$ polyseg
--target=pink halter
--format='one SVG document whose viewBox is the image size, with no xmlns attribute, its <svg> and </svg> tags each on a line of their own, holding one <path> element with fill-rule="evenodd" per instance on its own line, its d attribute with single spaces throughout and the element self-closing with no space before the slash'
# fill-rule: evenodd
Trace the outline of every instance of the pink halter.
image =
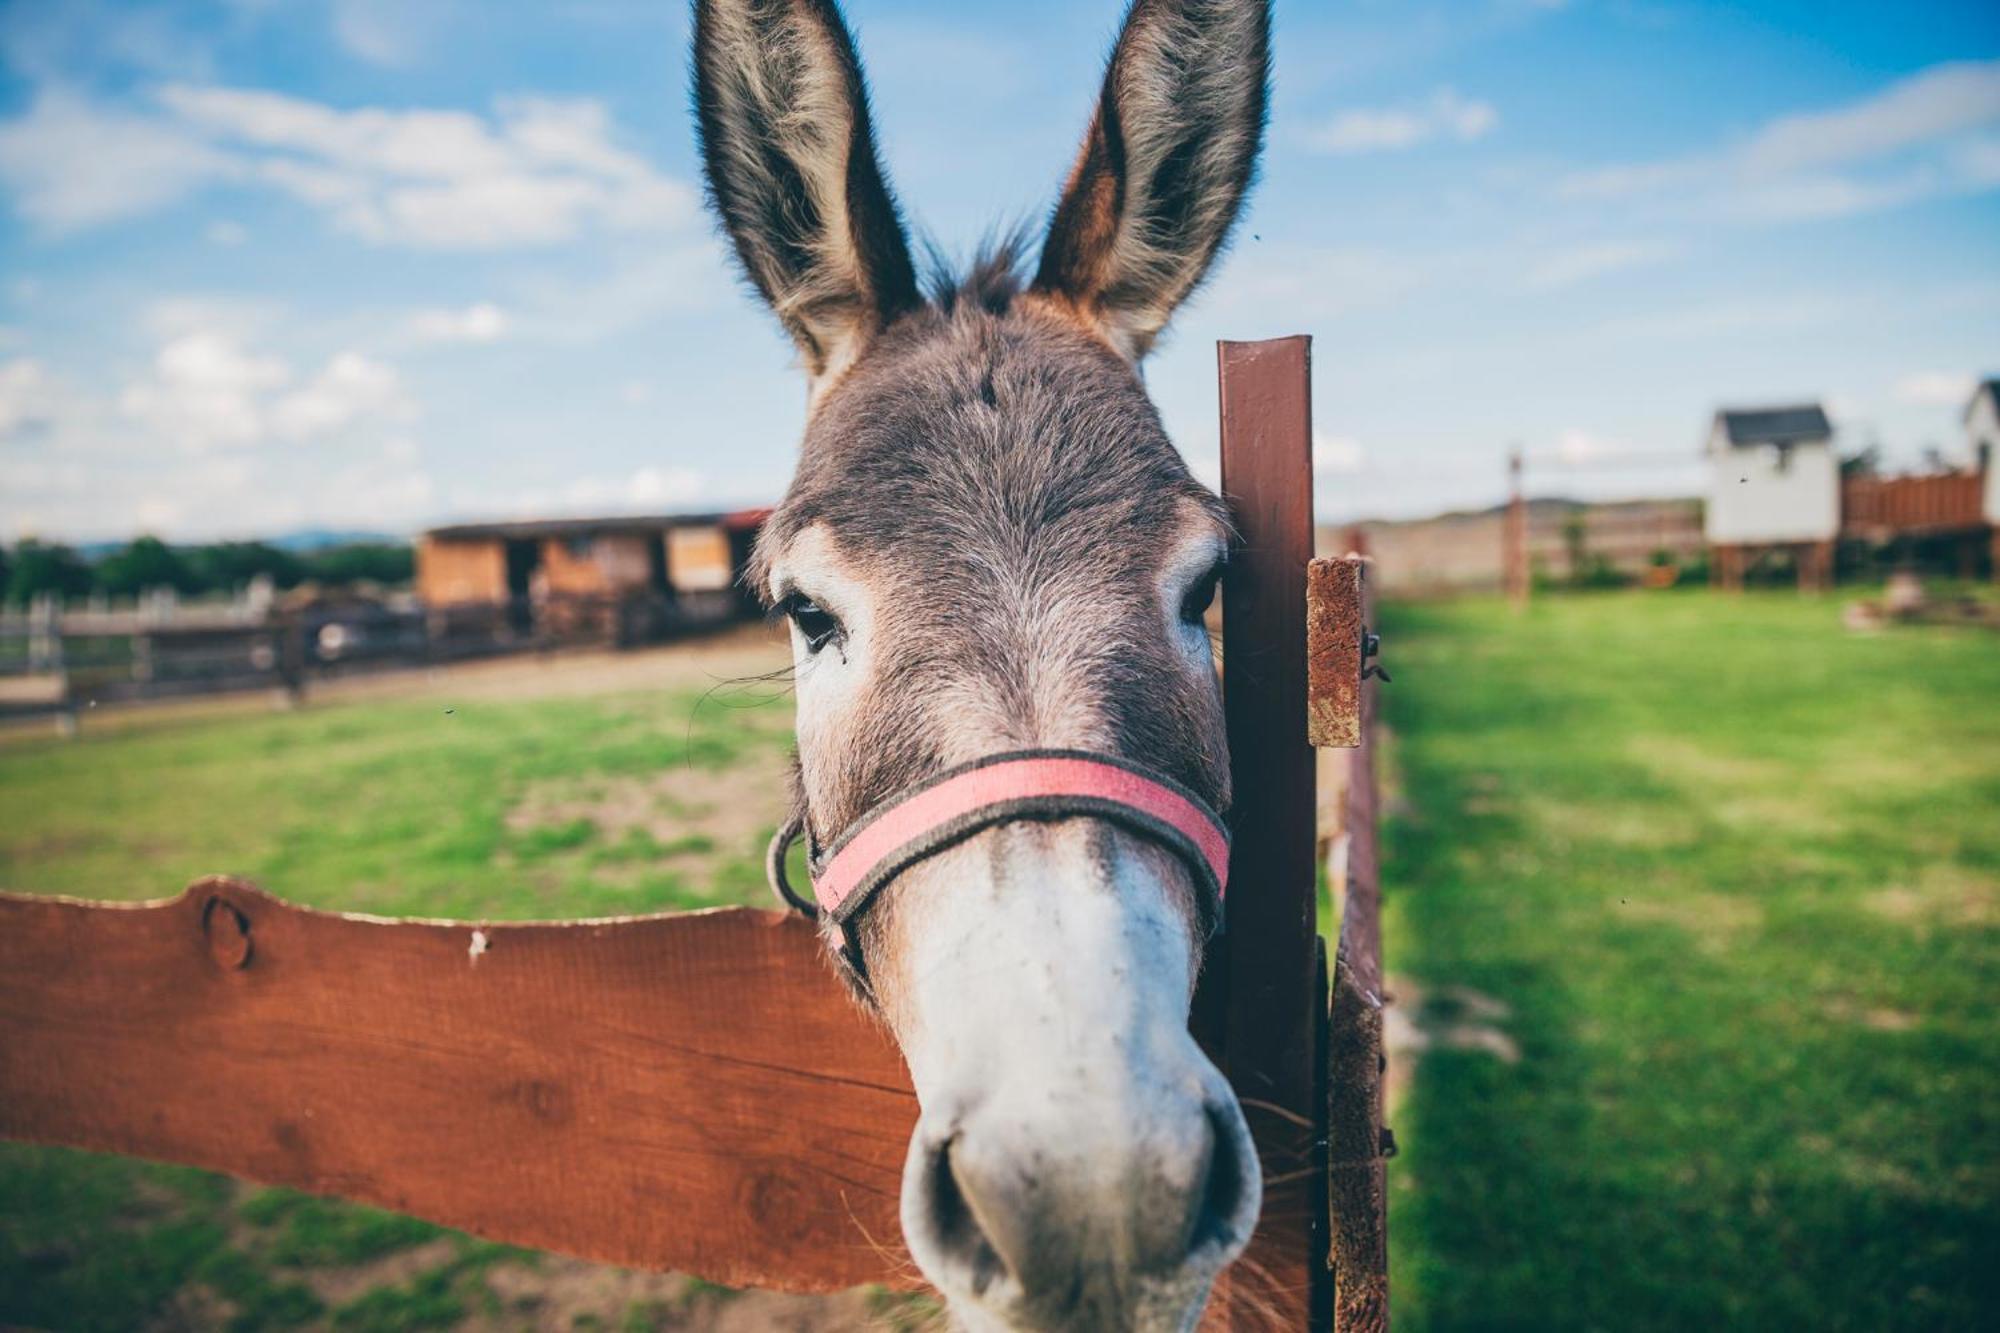
<svg viewBox="0 0 2000 1333">
<path fill-rule="evenodd" d="M 1229 834 L 1223 821 L 1206 803 L 1175 781 L 1125 760 L 1076 750 L 1032 750 L 989 756 L 949 770 L 887 799 L 868 812 L 824 851 L 811 856 L 815 902 L 796 895 L 784 876 L 784 854 L 805 829 L 803 815 L 795 815 L 772 841 L 768 867 L 774 888 L 791 906 L 839 924 L 847 937 L 849 962 L 859 965 L 851 925 L 879 889 L 909 866 L 988 827 L 1016 820 L 1087 816 L 1108 819 L 1163 844 L 1187 862 L 1201 888 L 1210 931 L 1219 928 L 1228 872 Z"/>
</svg>

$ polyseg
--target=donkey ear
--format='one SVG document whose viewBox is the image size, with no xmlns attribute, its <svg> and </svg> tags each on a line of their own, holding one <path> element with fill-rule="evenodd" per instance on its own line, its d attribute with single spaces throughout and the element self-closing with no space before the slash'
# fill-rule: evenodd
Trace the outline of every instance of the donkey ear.
<svg viewBox="0 0 2000 1333">
<path fill-rule="evenodd" d="M 1070 302 L 1134 362 L 1144 355 L 1175 309 L 1196 287 L 1228 236 L 1254 174 L 1266 116 L 1269 51 L 1269 0 L 1135 0 L 1109 62 L 1099 106 L 1055 213 L 1033 288 Z"/>
<path fill-rule="evenodd" d="M 921 304 L 906 236 L 876 154 L 863 77 L 853 43 L 833 0 L 698 0 L 694 36 L 695 99 L 710 199 L 750 278 L 800 347 L 809 372 L 816 380 L 851 363 L 869 338 L 900 314 Z"/>
</svg>

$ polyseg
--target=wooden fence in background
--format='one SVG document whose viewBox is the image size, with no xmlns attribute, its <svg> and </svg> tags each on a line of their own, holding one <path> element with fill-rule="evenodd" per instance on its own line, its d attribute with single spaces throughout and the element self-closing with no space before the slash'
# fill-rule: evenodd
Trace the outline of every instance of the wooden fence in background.
<svg viewBox="0 0 2000 1333">
<path fill-rule="evenodd" d="M 1841 480 L 1841 526 L 1843 536 L 1886 540 L 1893 537 L 1985 532 L 1988 522 L 1983 512 L 1984 474 L 1975 471 L 1897 477 L 1851 476 Z"/>
<path fill-rule="evenodd" d="M 871 1283 L 919 1287 L 897 1224 L 900 1172 L 918 1109 L 897 1051 L 836 981 L 812 924 L 783 912 L 740 908 L 619 920 L 517 924 L 391 920 L 306 911 L 233 879 L 205 879 L 168 902 L 120 905 L 0 895 L 0 1136 L 140 1155 L 385 1206 L 497 1239 L 636 1267 L 684 1270 L 718 1282 L 809 1291 Z M 1220 348 L 1224 479 L 1243 540 L 1224 589 L 1224 680 L 1236 798 L 1228 929 L 1217 941 L 1196 998 L 1193 1025 L 1241 1096 L 1266 1171 L 1266 1203 L 1247 1261 L 1224 1275 L 1210 1324 L 1279 1329 L 1386 1327 L 1386 1223 L 1380 1121 L 1381 971 L 1364 607 L 1360 562 L 1320 562 L 1311 574 L 1309 343 L 1301 338 Z M 1307 717 L 1318 741 L 1358 747 L 1348 791 L 1348 893 L 1331 987 L 1316 922 L 1314 772 Z"/>
<path fill-rule="evenodd" d="M 531 603 L 527 600 L 428 607 L 357 600 L 291 608 L 276 606 L 248 613 L 238 606 L 180 606 L 169 609 L 65 610 L 43 600 L 25 613 L 0 613 L 0 716 L 25 712 L 69 715 L 93 705 L 267 688 L 301 698 L 312 682 L 378 671 L 420 668 L 506 654 L 586 647 L 619 648 L 651 643 L 731 623 L 742 616 L 741 600 L 733 590 L 683 592 L 671 599 L 646 595 L 568 595 Z"/>
</svg>

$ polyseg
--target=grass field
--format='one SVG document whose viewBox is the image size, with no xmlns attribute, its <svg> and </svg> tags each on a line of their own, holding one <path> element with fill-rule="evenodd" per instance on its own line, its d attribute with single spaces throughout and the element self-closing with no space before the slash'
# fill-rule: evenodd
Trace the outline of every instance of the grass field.
<svg viewBox="0 0 2000 1333">
<path fill-rule="evenodd" d="M 1485 602 L 1391 607 L 1386 618 L 1393 780 L 1386 883 L 1401 1045 L 1392 1215 L 1400 1328 L 1972 1328 L 2000 1297 L 2000 1137 L 2000 948 L 2000 640 L 1968 631 L 1843 632 L 1836 599 L 1676 594 L 1544 599 L 1523 619 Z M 295 715 L 238 707 L 86 723 L 82 740 L 0 743 L 0 888 L 126 898 L 164 896 L 200 872 L 234 871 L 304 903 L 384 912 L 513 918 L 647 910 L 763 898 L 757 853 L 780 811 L 790 707 L 764 689 L 726 691 L 695 707 L 714 680 L 774 665 L 768 643 L 719 650 L 467 673 L 404 692 L 330 697 Z M 401 1218 L 175 1169 L 54 1150 L 0 1146 L 0 1323 L 63 1328 L 853 1328 L 910 1314 L 862 1293 L 835 1303 L 797 1304 L 511 1251 Z"/>
<path fill-rule="evenodd" d="M 1386 953 L 1421 1052 L 1394 1124 L 1404 1151 L 1392 1165 L 1392 1236 L 1400 1329 L 1967 1329 L 1990 1326 L 2000 1299 L 2000 637 L 1971 630 L 1842 631 L 1835 599 L 1678 593 L 1544 599 L 1523 619 L 1492 603 L 1392 607 L 1385 624 L 1399 801 L 1388 830 Z"/>
</svg>

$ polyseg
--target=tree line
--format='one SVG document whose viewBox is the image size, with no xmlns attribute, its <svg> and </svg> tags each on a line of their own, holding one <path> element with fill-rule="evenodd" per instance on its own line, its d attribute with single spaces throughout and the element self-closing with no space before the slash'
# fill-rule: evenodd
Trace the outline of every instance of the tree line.
<svg viewBox="0 0 2000 1333">
<path fill-rule="evenodd" d="M 71 546 L 25 539 L 10 548 L 0 545 L 0 589 L 7 603 L 24 605 L 45 591 L 65 600 L 100 593 L 113 597 L 131 597 L 152 588 L 167 587 L 184 596 L 233 593 L 263 574 L 281 590 L 309 581 L 325 585 L 343 585 L 366 581 L 388 585 L 407 584 L 414 576 L 414 552 L 408 545 L 392 543 L 355 543 L 295 552 L 261 542 L 231 542 L 178 546 L 144 535 L 121 548 L 91 557 Z"/>
</svg>

